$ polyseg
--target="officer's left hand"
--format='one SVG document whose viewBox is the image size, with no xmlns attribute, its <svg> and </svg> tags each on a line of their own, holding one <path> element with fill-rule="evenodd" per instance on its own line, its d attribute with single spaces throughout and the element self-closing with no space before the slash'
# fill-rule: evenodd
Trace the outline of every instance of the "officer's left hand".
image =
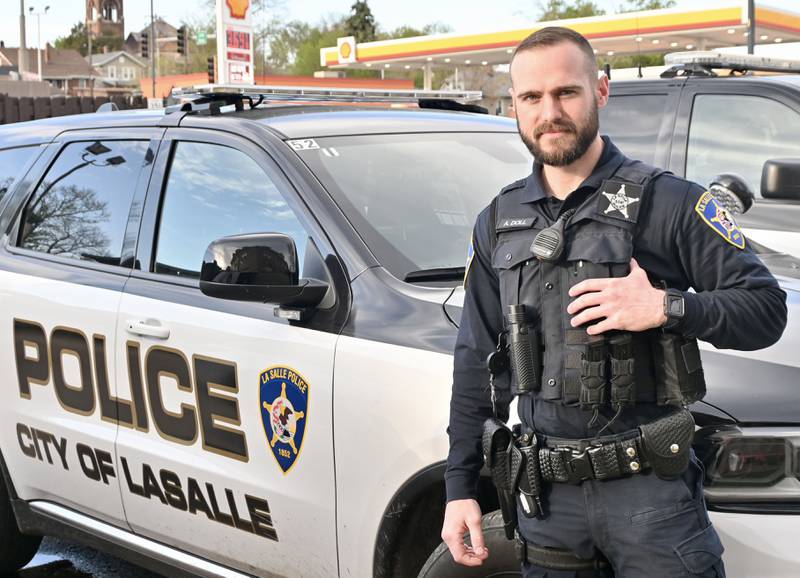
<svg viewBox="0 0 800 578">
<path fill-rule="evenodd" d="M 663 306 L 665 292 L 652 286 L 645 271 L 639 266 L 635 259 L 631 259 L 629 274 L 625 277 L 589 279 L 576 284 L 569 292 L 570 297 L 577 297 L 567 308 L 568 313 L 575 315 L 570 322 L 574 328 L 596 320 L 601 321 L 587 327 L 587 334 L 594 335 L 611 330 L 623 330 L 636 332 L 662 326 L 666 321 Z"/>
</svg>

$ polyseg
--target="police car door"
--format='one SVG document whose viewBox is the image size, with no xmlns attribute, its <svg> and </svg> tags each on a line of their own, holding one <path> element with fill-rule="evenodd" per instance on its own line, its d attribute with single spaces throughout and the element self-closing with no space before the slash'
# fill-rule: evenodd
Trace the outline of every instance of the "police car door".
<svg viewBox="0 0 800 578">
<path fill-rule="evenodd" d="M 120 306 L 117 357 L 122 391 L 138 400 L 135 424 L 121 429 L 117 444 L 123 500 L 129 524 L 134 531 L 233 568 L 295 576 L 332 576 L 337 574 L 331 395 L 335 333 L 276 318 L 273 305 L 225 300 L 206 296 L 199 289 L 199 270 L 207 245 L 215 239 L 239 233 L 278 232 L 292 236 L 301 262 L 309 263 L 308 253 L 326 242 L 279 167 L 254 142 L 215 131 L 178 128 L 167 131 L 147 200 L 137 259 L 142 270 L 132 273 Z"/>
<path fill-rule="evenodd" d="M 115 392 L 114 348 L 117 312 L 125 280 L 131 271 L 140 210 L 161 133 L 153 128 L 68 132 L 51 144 L 13 194 L 3 215 L 14 215 L 0 249 L 0 328 L 0 365 L 4 368 L 0 409 L 0 443 L 16 492 L 25 500 L 37 500 L 53 517 L 79 521 L 80 513 L 121 525 L 125 523 L 115 466 L 114 445 L 118 421 L 131 406 Z"/>
</svg>

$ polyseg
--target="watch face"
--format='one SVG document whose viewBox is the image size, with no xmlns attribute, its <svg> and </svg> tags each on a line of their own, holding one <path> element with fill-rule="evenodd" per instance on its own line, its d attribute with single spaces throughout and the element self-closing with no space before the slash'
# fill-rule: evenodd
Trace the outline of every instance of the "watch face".
<svg viewBox="0 0 800 578">
<path fill-rule="evenodd" d="M 684 311 L 684 301 L 682 296 L 674 296 L 670 295 L 668 298 L 668 312 L 669 316 L 678 317 L 683 317 Z"/>
</svg>

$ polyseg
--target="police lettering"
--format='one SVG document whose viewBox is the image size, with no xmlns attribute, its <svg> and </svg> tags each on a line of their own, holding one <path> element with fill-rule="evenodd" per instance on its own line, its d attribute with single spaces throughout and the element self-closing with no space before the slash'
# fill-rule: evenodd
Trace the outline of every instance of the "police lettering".
<svg viewBox="0 0 800 578">
<path fill-rule="evenodd" d="M 143 431 L 148 431 L 151 420 L 159 435 L 167 440 L 190 446 L 200 437 L 203 449 L 245 462 L 249 460 L 245 432 L 232 426 L 241 426 L 237 397 L 238 389 L 235 363 L 194 355 L 190 363 L 180 351 L 154 345 L 145 352 L 143 365 L 139 342 L 126 343 L 126 354 L 130 399 L 112 396 L 109 382 L 107 354 L 104 335 L 94 335 L 91 339 L 76 329 L 58 326 L 51 331 L 49 339 L 43 327 L 39 323 L 14 319 L 14 348 L 20 397 L 31 400 L 33 385 L 46 385 L 52 381 L 57 400 L 65 410 L 85 416 L 94 415 L 99 401 L 101 419 Z M 196 403 L 182 403 L 178 412 L 165 408 L 163 390 L 169 386 L 184 392 L 194 393 Z M 42 439 L 37 442 L 32 432 L 21 434 L 27 444 L 22 451 L 41 451 L 40 445 L 49 443 Z M 68 383 L 64 365 L 69 356 L 77 363 L 79 377 Z M 291 372 L 286 378 L 302 388 L 307 387 L 300 377 Z M 102 461 L 96 465 L 104 482 Z M 216 425 L 224 420 L 225 426 Z"/>
<path fill-rule="evenodd" d="M 54 464 L 54 456 L 58 457 L 62 466 L 65 470 L 69 470 L 66 457 L 67 449 L 67 440 L 64 438 L 58 438 L 54 434 L 34 428 L 18 423 L 16 427 L 18 441 L 22 453 L 27 456 L 42 461 L 46 461 L 50 464 Z"/>
<path fill-rule="evenodd" d="M 300 391 L 305 394 L 307 390 L 307 385 L 302 377 L 301 377 L 294 372 L 284 367 L 278 367 L 269 370 L 269 371 L 262 374 L 261 379 L 262 386 L 265 383 L 274 379 L 279 379 L 288 380 L 292 383 L 297 386 Z"/>
<path fill-rule="evenodd" d="M 110 453 L 106 451 L 98 449 L 94 449 L 82 443 L 78 443 L 76 447 L 79 463 L 84 474 L 90 479 L 97 481 L 101 481 L 109 486 L 109 478 L 116 477 L 113 466 L 113 459 Z"/>
<path fill-rule="evenodd" d="M 155 499 L 178 510 L 197 515 L 203 514 L 212 521 L 272 540 L 278 541 L 267 500 L 248 495 L 244 495 L 247 514 L 240 513 L 233 491 L 228 488 L 224 488 L 224 496 L 219 494 L 212 483 L 201 484 L 192 477 L 187 477 L 185 488 L 179 475 L 167 469 L 161 469 L 157 476 L 149 464 L 143 463 L 141 467 L 141 479 L 135 480 L 127 459 L 121 456 L 120 461 L 127 488 L 131 493 L 147 499 Z"/>
</svg>

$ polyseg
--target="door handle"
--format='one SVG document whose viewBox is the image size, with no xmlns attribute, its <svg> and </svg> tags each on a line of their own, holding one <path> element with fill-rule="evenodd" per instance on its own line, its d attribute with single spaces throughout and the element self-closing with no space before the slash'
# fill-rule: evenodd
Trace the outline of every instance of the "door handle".
<svg viewBox="0 0 800 578">
<path fill-rule="evenodd" d="M 126 330 L 130 333 L 135 335 L 152 337 L 159 339 L 168 339 L 170 335 L 170 328 L 162 327 L 157 320 L 150 319 L 145 321 L 137 320 L 128 320 L 126 323 Z"/>
</svg>

